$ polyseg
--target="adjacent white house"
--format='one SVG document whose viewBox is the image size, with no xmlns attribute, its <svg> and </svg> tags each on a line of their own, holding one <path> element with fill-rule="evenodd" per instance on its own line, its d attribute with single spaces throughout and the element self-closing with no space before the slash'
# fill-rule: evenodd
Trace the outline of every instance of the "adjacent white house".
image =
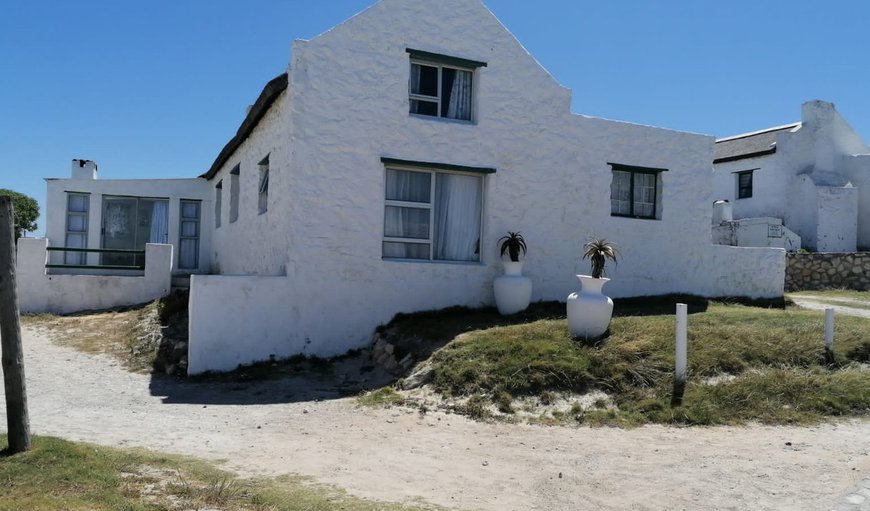
<svg viewBox="0 0 870 511">
<path fill-rule="evenodd" d="M 310 41 L 295 41 L 288 70 L 268 83 L 236 133 L 202 178 L 176 182 L 156 181 L 143 206 L 153 226 L 156 212 L 147 199 L 166 199 L 168 226 L 165 240 L 177 246 L 176 271 L 191 270 L 189 372 L 232 369 L 241 363 L 296 354 L 331 356 L 367 344 L 374 328 L 400 313 L 457 305 L 478 306 L 493 304 L 492 282 L 501 272 L 497 240 L 509 230 L 522 232 L 529 246 L 524 272 L 534 283 L 533 300 L 563 300 L 578 287 L 574 274 L 588 272 L 588 261 L 581 261 L 581 246 L 592 237 L 603 237 L 618 244 L 622 260 L 607 269 L 612 280 L 605 289 L 613 297 L 690 293 L 708 296 L 781 297 L 785 262 L 783 249 L 729 247 L 711 243 L 713 137 L 578 115 L 570 111 L 571 93 L 549 75 L 479 0 L 385 0 Z M 118 189 L 97 189 L 102 180 L 78 179 L 79 189 L 59 187 L 56 196 L 92 193 L 88 212 L 100 208 L 103 216 L 90 221 L 101 229 L 106 226 L 106 196 L 149 186 L 118 182 Z M 196 268 L 182 268 L 186 200 L 198 204 Z M 55 228 L 48 233 L 53 245 L 75 243 L 65 233 Z M 89 231 L 88 246 L 105 245 L 105 234 Z M 82 213 L 67 205 L 66 216 Z M 142 238 L 154 239 L 144 224 Z"/>
<path fill-rule="evenodd" d="M 803 104 L 801 121 L 750 133 L 716 140 L 714 167 L 714 199 L 729 200 L 735 220 L 771 217 L 798 236 L 804 249 L 822 252 L 850 252 L 870 249 L 870 149 L 829 102 L 811 101 Z M 763 245 L 763 240 L 756 239 L 743 244 L 754 246 Z M 783 231 L 773 228 L 771 237 L 782 237 Z"/>
</svg>

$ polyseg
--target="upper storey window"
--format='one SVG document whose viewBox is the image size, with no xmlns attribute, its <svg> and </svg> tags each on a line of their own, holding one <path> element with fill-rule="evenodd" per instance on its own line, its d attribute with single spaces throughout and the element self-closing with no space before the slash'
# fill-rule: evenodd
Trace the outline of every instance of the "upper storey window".
<svg viewBox="0 0 870 511">
<path fill-rule="evenodd" d="M 409 87 L 410 113 L 420 115 L 467 121 L 473 121 L 474 76 L 476 68 L 486 66 L 486 63 L 415 50 L 408 49 L 411 59 Z"/>
</svg>

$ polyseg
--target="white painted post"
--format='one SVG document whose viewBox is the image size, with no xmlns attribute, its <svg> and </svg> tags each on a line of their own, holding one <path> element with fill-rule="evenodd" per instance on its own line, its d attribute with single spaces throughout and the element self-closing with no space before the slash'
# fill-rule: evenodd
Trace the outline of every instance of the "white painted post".
<svg viewBox="0 0 870 511">
<path fill-rule="evenodd" d="M 825 347 L 827 351 L 832 351 L 833 347 L 834 339 L 834 308 L 825 308 Z"/>
<path fill-rule="evenodd" d="M 680 384 L 685 384 L 687 377 L 687 304 L 677 303 L 676 328 L 675 380 Z"/>
</svg>

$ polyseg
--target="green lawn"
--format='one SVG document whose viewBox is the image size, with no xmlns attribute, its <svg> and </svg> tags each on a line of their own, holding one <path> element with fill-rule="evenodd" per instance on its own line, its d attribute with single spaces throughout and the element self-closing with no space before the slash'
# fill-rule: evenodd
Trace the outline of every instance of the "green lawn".
<svg viewBox="0 0 870 511">
<path fill-rule="evenodd" d="M 674 322 L 673 314 L 618 316 L 613 319 L 609 338 L 596 346 L 570 340 L 564 318 L 535 319 L 533 313 L 525 323 L 485 327 L 477 318 L 492 311 L 450 310 L 438 322 L 438 313 L 424 313 L 415 323 L 413 315 L 400 318 L 400 323 L 391 325 L 392 331 L 419 336 L 431 332 L 464 331 L 431 355 L 435 389 L 446 396 L 473 396 L 477 416 L 481 397 L 487 399 L 500 409 L 509 410 L 511 399 L 555 393 L 580 395 L 591 390 L 604 391 L 610 401 L 584 410 L 576 407 L 565 417 L 581 423 L 633 425 L 645 423 L 708 424 L 738 424 L 754 421 L 773 424 L 812 423 L 831 417 L 866 415 L 870 409 L 870 320 L 838 316 L 834 366 L 825 364 L 823 344 L 823 314 L 814 311 L 772 309 L 729 304 L 712 303 L 689 316 L 689 379 L 682 406 L 672 407 Z M 437 329 L 429 324 L 434 321 L 441 325 Z"/>
<path fill-rule="evenodd" d="M 32 451 L 14 455 L 0 454 L 0 511 L 54 511 L 58 510 L 77 511 L 144 511 L 174 509 L 219 509 L 223 511 L 305 511 L 358 510 L 362 511 L 424 509 L 354 498 L 337 489 L 314 484 L 300 477 L 288 477 L 266 480 L 239 479 L 204 462 L 183 457 L 157 454 L 139 450 L 115 449 L 88 444 L 70 442 L 50 437 L 35 437 Z M 0 433 L 0 447 L 6 447 L 6 436 Z"/>
</svg>

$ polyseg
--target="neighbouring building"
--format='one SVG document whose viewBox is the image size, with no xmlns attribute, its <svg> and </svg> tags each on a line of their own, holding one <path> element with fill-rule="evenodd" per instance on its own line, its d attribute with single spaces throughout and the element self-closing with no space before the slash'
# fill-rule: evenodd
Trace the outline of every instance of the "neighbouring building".
<svg viewBox="0 0 870 511">
<path fill-rule="evenodd" d="M 479 0 L 384 0 L 310 41 L 295 41 L 289 68 L 266 85 L 237 132 L 201 178 L 181 181 L 191 192 L 149 191 L 148 196 L 168 198 L 168 243 L 182 242 L 172 210 L 191 198 L 199 201 L 199 271 L 190 280 L 189 371 L 227 370 L 252 361 L 297 354 L 333 356 L 367 344 L 374 328 L 400 313 L 460 305 L 476 307 L 493 303 L 492 281 L 501 271 L 497 240 L 509 230 L 522 232 L 529 246 L 524 270 L 534 283 L 533 300 L 562 300 L 579 286 L 573 275 L 589 271 L 580 248 L 590 237 L 603 237 L 618 244 L 622 259 L 609 268 L 608 294 L 615 297 L 688 293 L 709 296 L 782 297 L 785 258 L 783 249 L 730 247 L 711 243 L 713 137 L 579 115 L 570 112 L 571 93 L 548 74 Z M 68 243 L 59 232 L 51 231 L 51 244 Z M 79 180 L 95 188 L 102 180 Z"/>
<path fill-rule="evenodd" d="M 870 249 L 870 149 L 829 102 L 811 101 L 803 104 L 801 122 L 716 140 L 713 189 L 715 198 L 729 201 L 734 222 L 717 224 L 713 231 L 721 234 L 725 229 L 752 231 L 756 234 L 743 236 L 743 242 L 728 243 L 752 246 L 779 245 L 792 249 L 784 239 L 792 232 L 799 237 L 802 248 L 820 252 L 851 252 Z M 770 232 L 770 240 L 765 240 L 765 232 Z"/>
</svg>

